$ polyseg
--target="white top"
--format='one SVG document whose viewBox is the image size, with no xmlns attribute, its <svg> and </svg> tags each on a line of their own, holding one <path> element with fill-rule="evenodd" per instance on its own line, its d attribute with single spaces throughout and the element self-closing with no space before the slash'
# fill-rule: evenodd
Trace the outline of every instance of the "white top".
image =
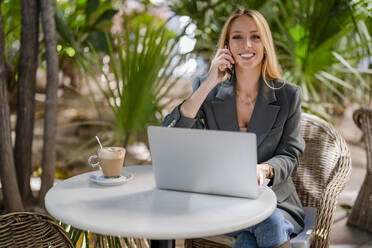
<svg viewBox="0 0 372 248">
<path fill-rule="evenodd" d="M 223 234 L 242 229 L 260 222 L 269 217 L 276 207 L 276 197 L 273 191 L 267 187 L 260 188 L 259 196 L 256 200 L 251 199 L 210 195 L 175 191 L 160 190 L 155 187 L 153 172 L 151 166 L 129 166 L 122 170 L 134 173 L 134 178 L 122 185 L 109 187 L 97 185 L 89 180 L 89 176 L 92 172 L 79 175 L 68 179 L 56 185 L 49 190 L 45 198 L 45 206 L 49 213 L 57 219 L 78 228 L 102 234 L 140 238 L 163 239 L 193 238 Z"/>
</svg>

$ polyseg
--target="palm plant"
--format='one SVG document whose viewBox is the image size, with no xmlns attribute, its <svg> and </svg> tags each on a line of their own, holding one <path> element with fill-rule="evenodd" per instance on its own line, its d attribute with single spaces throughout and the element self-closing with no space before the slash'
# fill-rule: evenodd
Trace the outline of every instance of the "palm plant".
<svg viewBox="0 0 372 248">
<path fill-rule="evenodd" d="M 146 129 L 147 125 L 155 124 L 159 124 L 163 117 L 162 109 L 173 99 L 165 100 L 165 97 L 181 76 L 173 77 L 173 70 L 183 62 L 185 55 L 178 54 L 177 49 L 178 40 L 181 35 L 176 35 L 168 30 L 164 25 L 158 27 L 151 25 L 151 21 L 146 24 L 133 21 L 132 26 L 126 25 L 123 35 L 118 34 L 113 39 L 107 38 L 108 56 L 109 62 L 96 54 L 96 60 L 99 64 L 105 79 L 103 82 L 95 81 L 105 99 L 105 104 L 111 111 L 111 125 L 115 135 L 111 139 L 122 143 L 124 147 L 128 144 L 130 138 L 139 135 Z"/>
<path fill-rule="evenodd" d="M 325 2 L 309 0 L 301 1 L 281 1 L 277 3 L 281 10 L 274 16 L 275 24 L 278 31 L 273 34 L 276 44 L 279 49 L 279 59 L 282 65 L 288 72 L 285 76 L 295 83 L 300 85 L 303 90 L 305 103 L 304 106 L 310 111 L 314 111 L 326 117 L 328 112 L 325 107 L 328 101 L 334 106 L 339 105 L 347 95 L 345 91 L 353 88 L 353 84 L 336 77 L 333 67 L 340 62 L 336 57 L 332 55 L 332 52 L 338 52 L 342 54 L 351 53 L 349 45 L 352 41 L 354 45 L 353 50 L 366 46 L 365 42 L 361 42 L 355 19 L 355 9 L 363 2 L 357 1 L 350 5 L 349 1 L 339 0 L 334 0 Z M 366 56 L 366 51 L 358 54 L 357 57 Z M 345 45 L 345 37 L 349 37 L 347 42 Z"/>
<path fill-rule="evenodd" d="M 352 93 L 354 93 L 350 95 L 350 102 L 354 102 L 360 105 L 368 108 L 372 106 L 372 87 L 371 83 L 372 77 L 371 78 L 372 73 L 372 69 L 364 68 L 358 68 L 358 66 L 353 66 L 344 58 L 339 54 L 333 51 L 333 54 L 339 62 L 339 64 L 335 65 L 334 71 L 338 73 L 340 76 L 333 79 L 334 80 L 338 80 L 342 83 L 347 82 L 353 82 L 353 86 Z M 327 79 L 320 76 L 319 74 L 319 80 L 326 83 Z M 340 77 L 344 78 L 341 80 Z"/>
</svg>

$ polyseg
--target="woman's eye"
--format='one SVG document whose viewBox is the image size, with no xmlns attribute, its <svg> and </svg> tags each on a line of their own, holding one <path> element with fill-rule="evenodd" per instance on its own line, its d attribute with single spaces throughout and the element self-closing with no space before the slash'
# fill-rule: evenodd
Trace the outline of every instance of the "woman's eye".
<svg viewBox="0 0 372 248">
<path fill-rule="evenodd" d="M 255 40 L 260 39 L 260 36 L 256 35 L 252 35 L 251 38 Z"/>
<path fill-rule="evenodd" d="M 231 38 L 235 39 L 241 39 L 241 36 L 240 35 L 236 35 Z"/>
</svg>

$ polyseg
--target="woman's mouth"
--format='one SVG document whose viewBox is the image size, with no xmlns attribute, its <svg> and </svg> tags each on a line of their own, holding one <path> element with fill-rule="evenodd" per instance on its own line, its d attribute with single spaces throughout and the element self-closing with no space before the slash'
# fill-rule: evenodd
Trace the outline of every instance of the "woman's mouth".
<svg viewBox="0 0 372 248">
<path fill-rule="evenodd" d="M 255 53 L 243 53 L 238 55 L 240 56 L 240 57 L 245 60 L 249 60 L 253 58 L 255 55 Z"/>
</svg>

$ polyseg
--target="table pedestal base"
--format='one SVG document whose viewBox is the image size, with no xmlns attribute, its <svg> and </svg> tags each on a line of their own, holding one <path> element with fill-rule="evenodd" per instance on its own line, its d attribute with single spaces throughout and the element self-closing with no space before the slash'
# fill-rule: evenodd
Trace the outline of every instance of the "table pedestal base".
<svg viewBox="0 0 372 248">
<path fill-rule="evenodd" d="M 175 240 L 151 240 L 150 243 L 150 247 L 153 248 L 174 248 L 175 246 Z"/>
</svg>

